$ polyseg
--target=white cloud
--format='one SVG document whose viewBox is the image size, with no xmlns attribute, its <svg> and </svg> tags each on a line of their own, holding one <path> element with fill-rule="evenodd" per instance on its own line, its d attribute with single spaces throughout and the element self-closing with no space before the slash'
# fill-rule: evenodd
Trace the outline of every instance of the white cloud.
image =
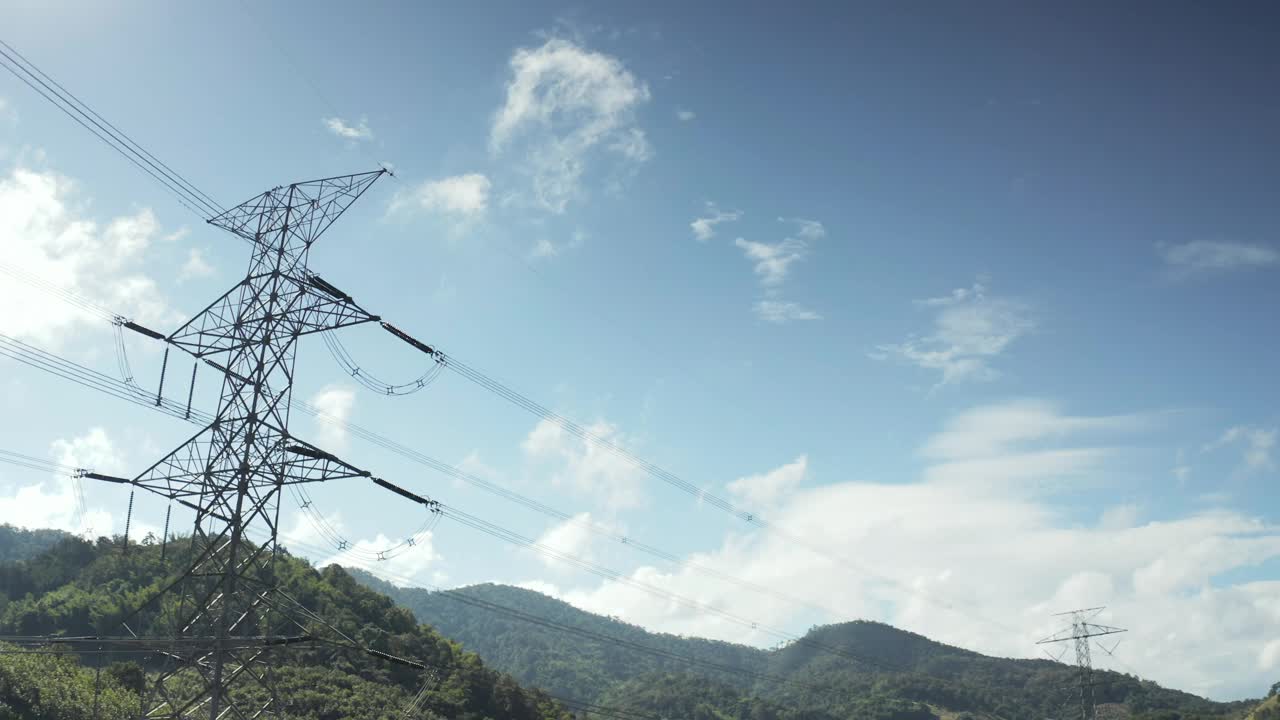
<svg viewBox="0 0 1280 720">
<path fill-rule="evenodd" d="M 421 210 L 459 217 L 473 217 L 481 215 L 487 210 L 490 196 L 491 182 L 484 174 L 469 173 L 461 175 L 423 182 L 407 190 L 398 192 L 393 198 L 390 207 L 390 212 L 405 210 Z"/>
<path fill-rule="evenodd" d="M 636 163 L 642 163 L 652 158 L 653 152 L 645 134 L 641 129 L 632 127 L 619 135 L 621 136 L 608 147 L 619 153 L 627 159 Z"/>
<path fill-rule="evenodd" d="M 209 277 L 214 274 L 215 268 L 210 264 L 205 256 L 204 251 L 200 248 L 193 247 L 188 250 L 187 259 L 180 270 L 178 276 L 180 280 Z"/>
<path fill-rule="evenodd" d="M 1083 522 L 1048 501 L 1041 488 L 1060 483 L 1063 457 L 1069 457 L 1074 480 L 1107 473 L 1113 454 L 1092 452 L 1097 437 L 1146 427 L 1132 416 L 1068 416 L 1039 401 L 1021 401 L 963 412 L 921 448 L 922 456 L 936 459 L 917 481 L 849 481 L 792 490 L 767 517 L 770 522 L 827 553 L 823 557 L 779 534 L 729 532 L 718 550 L 690 555 L 688 561 L 839 610 L 818 619 L 773 596 L 748 592 L 686 568 L 638 567 L 629 577 L 771 627 L 808 628 L 812 623 L 864 618 L 881 620 L 944 642 L 1000 656 L 1036 657 L 1035 641 L 1059 628 L 1051 613 L 1082 606 L 1109 605 L 1104 623 L 1132 627 L 1138 641 L 1116 654 L 1147 679 L 1219 698 L 1249 697 L 1270 683 L 1277 650 L 1267 648 L 1280 634 L 1280 582 L 1233 580 L 1234 573 L 1280 557 L 1280 528 L 1237 513 L 1215 510 L 1156 520 L 1142 520 L 1136 507 L 1113 507 L 1096 522 Z M 656 630 L 766 645 L 776 639 L 764 633 L 651 595 L 621 582 L 561 588 L 561 597 L 588 610 L 614 615 Z M 983 466 L 955 464 L 976 459 L 997 463 L 1017 459 L 1019 483 L 990 483 Z M 1017 418 L 1027 419 L 1030 429 L 1016 428 Z M 1108 666 L 1108 657 L 1094 657 L 1096 665 Z"/>
<path fill-rule="evenodd" d="M 55 528 L 77 533 L 90 532 L 96 535 L 109 535 L 114 531 L 112 514 L 104 509 L 84 506 L 82 493 L 77 490 L 77 481 L 65 474 L 58 474 L 45 481 L 16 487 L 12 495 L 0 498 L 0 522 L 31 528 Z M 50 454 L 55 462 L 74 468 L 87 468 L 106 474 L 119 474 L 125 470 L 121 455 L 103 428 L 93 428 L 83 435 L 67 439 L 59 439 L 52 444 Z"/>
<path fill-rule="evenodd" d="M 595 561 L 594 547 L 600 536 L 591 529 L 593 525 L 611 529 L 611 524 L 597 522 L 589 512 L 582 512 L 547 529 L 536 541 L 538 545 L 556 552 L 591 561 Z M 557 570 L 569 570 L 572 566 L 548 554 L 538 553 L 538 557 L 547 567 Z"/>
<path fill-rule="evenodd" d="M 1118 433 L 1139 431 L 1149 425 L 1149 420 L 1139 415 L 1107 416 L 1072 416 L 1062 414 L 1054 404 L 1038 399 L 1020 399 L 975 408 L 957 415 L 948 420 L 943 430 L 935 434 L 921 450 L 923 456 L 934 460 L 951 461 L 1004 455 L 1046 439 L 1060 439 L 1071 435 L 1088 434 L 1099 436 L 1113 436 Z"/>
<path fill-rule="evenodd" d="M 823 319 L 820 314 L 797 303 L 788 301 L 767 299 L 758 301 L 754 304 L 753 308 L 757 316 L 764 321 L 779 324 L 784 324 L 794 321 L 806 321 Z"/>
<path fill-rule="evenodd" d="M 1243 447 L 1243 466 L 1248 471 L 1266 471 L 1275 469 L 1276 465 L 1273 455 L 1280 430 L 1273 428 L 1267 429 L 1248 426 L 1238 426 L 1227 429 L 1216 441 L 1206 444 L 1203 451 L 1207 452 L 1228 446 L 1239 445 Z"/>
<path fill-rule="evenodd" d="M 705 216 L 696 218 L 689 224 L 697 241 L 705 242 L 715 235 L 715 226 L 725 222 L 731 222 L 739 220 L 742 215 L 742 211 L 720 211 L 714 203 L 709 201 L 705 205 Z"/>
<path fill-rule="evenodd" d="M 728 483 L 726 487 L 738 502 L 749 508 L 763 508 L 775 505 L 780 500 L 791 494 L 807 476 L 808 468 L 808 455 L 801 455 L 796 460 L 765 473 L 743 477 Z"/>
<path fill-rule="evenodd" d="M 355 392 L 352 388 L 341 385 L 327 385 L 317 392 L 310 401 L 326 418 L 316 418 L 315 425 L 317 436 L 317 444 L 322 450 L 335 453 L 341 452 L 346 446 L 347 434 L 344 424 L 348 419 L 355 402 Z"/>
<path fill-rule="evenodd" d="M 607 147 L 632 165 L 645 162 L 653 153 L 643 130 L 635 125 L 635 111 L 651 97 L 647 86 L 628 71 L 619 59 L 603 53 L 590 51 L 564 39 L 552 38 L 539 47 L 517 49 L 510 61 L 511 74 L 504 103 L 494 116 L 489 139 L 490 153 L 500 155 L 519 142 L 523 144 L 526 168 L 532 178 L 534 199 L 542 208 L 562 214 L 570 201 L 580 194 L 580 187 L 591 153 L 599 146 Z"/>
<path fill-rule="evenodd" d="M 416 539 L 413 547 L 400 549 L 388 555 L 386 560 L 380 561 L 376 559 L 377 552 L 400 546 L 404 538 L 393 538 L 381 533 L 372 538 L 365 538 L 354 541 L 349 549 L 334 554 L 320 562 L 319 566 L 334 564 L 361 568 L 394 584 L 402 584 L 409 581 L 419 583 L 426 581 L 422 574 L 442 559 L 434 547 L 432 531 L 427 531 Z"/>
<path fill-rule="evenodd" d="M 584 244 L 587 237 L 585 231 L 578 229 L 573 232 L 569 240 L 561 243 L 556 243 L 544 237 L 537 240 L 530 252 L 530 259 L 534 260 L 555 257 L 565 252 L 579 248 Z"/>
<path fill-rule="evenodd" d="M 1226 271 L 1275 265 L 1280 262 L 1280 250 L 1262 245 L 1231 242 L 1193 241 L 1184 244 L 1163 246 L 1158 248 L 1165 263 L 1178 275 L 1185 275 L 1203 271 Z"/>
<path fill-rule="evenodd" d="M 764 286 L 777 286 L 786 279 L 791 265 L 805 256 L 808 251 L 808 244 L 801 239 L 788 238 L 776 243 L 764 243 L 737 238 L 734 244 L 744 251 L 745 257 L 755 263 L 754 269 Z"/>
<path fill-rule="evenodd" d="M 341 138 L 352 141 L 367 141 L 373 139 L 374 135 L 367 123 L 367 118 L 361 117 L 358 124 L 352 125 L 337 117 L 321 118 L 328 131 Z"/>
<path fill-rule="evenodd" d="M 318 568 L 333 564 L 362 569 L 397 586 L 403 586 L 407 583 L 423 583 L 428 581 L 426 571 L 439 564 L 442 558 L 434 545 L 434 534 L 430 529 L 414 536 L 414 546 L 404 547 L 405 537 L 391 537 L 381 532 L 371 538 L 348 540 L 349 531 L 340 513 L 335 512 L 323 514 L 324 532 L 317 526 L 320 521 L 308 516 L 300 510 L 294 510 L 292 525 L 281 531 L 280 544 L 294 553 L 312 558 Z M 337 549 L 335 536 L 350 543 L 345 549 Z M 385 559 L 379 559 L 379 553 L 385 553 Z"/>
<path fill-rule="evenodd" d="M 684 109 L 677 109 L 676 116 L 681 122 L 688 122 L 694 120 L 696 117 L 696 113 L 690 110 Z"/>
<path fill-rule="evenodd" d="M 920 306 L 938 308 L 933 334 L 922 337 L 910 337 L 902 343 L 878 345 L 874 357 L 881 358 L 895 356 L 921 368 L 940 371 L 939 386 L 967 380 L 991 380 L 999 374 L 988 362 L 1004 353 L 1012 343 L 1036 327 L 1026 306 L 1014 300 L 987 296 L 984 285 L 977 283 L 972 288 L 955 290 L 948 296 L 917 301 Z"/>
<path fill-rule="evenodd" d="M 0 181 L 0 262 L 59 290 L 91 298 L 146 325 L 161 327 L 178 319 L 163 299 L 155 282 L 140 269 L 153 242 L 161 235 L 159 222 L 149 209 L 111 219 L 102 225 L 84 215 L 85 202 L 79 198 L 73 181 L 52 172 L 17 167 Z M 55 302 L 39 290 L 6 276 L 0 287 L 0 317 L 8 333 L 55 347 L 96 319 L 63 302 Z"/>
<path fill-rule="evenodd" d="M 1280 636 L 1264 645 L 1258 656 L 1258 669 L 1265 671 L 1272 671 L 1280 667 Z"/>
<path fill-rule="evenodd" d="M 786 218 L 780 217 L 777 219 L 781 222 L 791 223 L 797 226 L 797 230 L 796 234 L 801 238 L 807 240 L 816 240 L 824 238 L 827 233 L 824 225 L 819 221 L 802 218 Z"/>
<path fill-rule="evenodd" d="M 611 512 L 640 506 L 644 501 L 643 488 L 644 479 L 640 470 L 623 458 L 597 444 L 580 439 L 564 430 L 561 426 L 549 420 L 541 420 L 521 444 L 529 461 L 552 465 L 551 480 L 556 487 L 565 486 L 593 498 L 604 509 Z M 584 428 L 590 433 L 622 447 L 626 447 L 626 439 L 613 424 L 601 420 Z"/>
</svg>

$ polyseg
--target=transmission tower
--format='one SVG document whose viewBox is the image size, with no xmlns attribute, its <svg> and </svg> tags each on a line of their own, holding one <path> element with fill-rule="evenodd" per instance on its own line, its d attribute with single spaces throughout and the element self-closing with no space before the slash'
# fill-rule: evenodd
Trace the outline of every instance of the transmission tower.
<svg viewBox="0 0 1280 720">
<path fill-rule="evenodd" d="M 173 584 L 158 621 L 169 622 L 167 660 L 173 664 L 157 676 L 146 719 L 280 717 L 283 711 L 272 680 L 271 650 L 309 638 L 284 633 L 289 623 L 302 628 L 275 587 L 273 576 L 281 497 L 286 485 L 364 477 L 431 508 L 432 504 L 293 436 L 289 430 L 290 397 L 294 378 L 296 344 L 302 336 L 380 320 L 307 268 L 310 246 L 385 170 L 298 183 L 273 188 L 211 219 L 210 223 L 251 242 L 252 256 L 246 277 L 169 336 L 129 324 L 217 369 L 222 374 L 220 398 L 213 422 L 132 480 L 88 473 L 87 477 L 132 485 L 155 493 L 195 511 L 191 563 Z"/>
<path fill-rule="evenodd" d="M 1076 660 L 1077 682 L 1079 693 L 1081 720 L 1097 720 L 1096 704 L 1093 690 L 1094 686 L 1090 644 L 1093 638 L 1125 632 L 1125 629 L 1091 623 L 1106 607 L 1094 607 L 1055 614 L 1054 617 L 1071 616 L 1071 625 L 1037 642 L 1037 645 L 1043 645 L 1073 642 Z M 1061 651 L 1065 654 L 1067 646 Z M 1060 654 L 1056 659 L 1062 659 Z"/>
</svg>

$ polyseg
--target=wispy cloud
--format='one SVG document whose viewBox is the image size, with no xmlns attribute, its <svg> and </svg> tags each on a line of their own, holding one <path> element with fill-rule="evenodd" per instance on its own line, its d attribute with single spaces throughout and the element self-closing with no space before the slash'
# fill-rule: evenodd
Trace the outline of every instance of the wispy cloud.
<svg viewBox="0 0 1280 720">
<path fill-rule="evenodd" d="M 1159 252 L 1166 265 L 1177 277 L 1213 271 L 1221 272 L 1270 266 L 1280 264 L 1280 250 L 1265 245 L 1215 241 L 1193 241 L 1183 244 L 1159 246 Z"/>
<path fill-rule="evenodd" d="M 963 381 L 990 380 L 999 374 L 989 362 L 1004 353 L 1012 343 L 1036 327 L 1027 307 L 1016 300 L 988 296 L 984 283 L 978 282 L 971 287 L 957 289 L 945 296 L 916 301 L 916 305 L 937 309 L 933 332 L 923 337 L 912 336 L 900 343 L 878 345 L 872 356 L 879 359 L 895 357 L 921 368 L 938 371 L 941 375 L 937 386 Z"/>
<path fill-rule="evenodd" d="M 426 181 L 396 194 L 390 205 L 390 212 L 409 210 L 420 210 L 456 216 L 480 216 L 487 210 L 490 196 L 491 182 L 484 174 L 471 173 L 461 175 Z"/>
<path fill-rule="evenodd" d="M 786 278 L 792 264 L 805 256 L 808 251 L 808 245 L 805 241 L 795 238 L 788 238 L 776 243 L 764 243 L 737 238 L 734 244 L 744 252 L 747 258 L 755 263 L 754 270 L 763 285 L 770 287 L 780 285 Z"/>
<path fill-rule="evenodd" d="M 779 221 L 796 224 L 796 237 L 787 237 L 774 243 L 753 241 L 740 237 L 735 240 L 735 246 L 742 250 L 746 259 L 754 263 L 753 268 L 766 296 L 754 303 L 753 310 L 760 319 L 770 323 L 783 324 L 795 321 L 809 321 L 822 319 L 820 314 L 797 303 L 783 299 L 781 287 L 788 277 L 794 264 L 807 256 L 810 250 L 810 242 L 825 237 L 825 227 L 818 221 L 795 218 L 779 218 Z M 725 214 L 715 211 L 710 217 L 697 219 L 691 225 L 699 239 L 710 237 L 716 220 Z M 710 202 L 707 209 L 714 210 Z M 736 212 L 730 219 L 737 219 Z"/>
<path fill-rule="evenodd" d="M 685 109 L 677 109 L 676 116 L 681 122 L 688 122 L 694 120 L 697 114 L 693 111 Z"/>
<path fill-rule="evenodd" d="M 215 269 L 207 259 L 203 249 L 197 247 L 193 247 L 188 250 L 187 258 L 179 272 L 178 279 L 183 280 L 208 277 L 214 274 Z"/>
<path fill-rule="evenodd" d="M 715 226 L 722 223 L 738 221 L 742 216 L 742 212 L 737 210 L 729 211 L 722 211 L 712 201 L 706 201 L 704 215 L 696 218 L 690 224 L 696 240 L 704 242 L 715 236 Z"/>
<path fill-rule="evenodd" d="M 782 300 L 765 299 L 756 302 L 753 307 L 755 314 L 763 321 L 778 324 L 784 324 L 794 321 L 809 321 L 823 319 L 820 314 L 797 303 Z"/>
<path fill-rule="evenodd" d="M 558 243 L 544 237 L 537 240 L 530 252 L 530 258 L 535 260 L 555 257 L 580 247 L 584 244 L 587 237 L 585 231 L 578 229 L 573 232 L 569 240 Z"/>
<path fill-rule="evenodd" d="M 365 141 L 372 140 L 374 135 L 365 118 L 361 117 L 358 123 L 353 125 L 341 118 L 335 117 L 322 118 L 322 122 L 329 131 L 340 138 L 352 141 Z"/>
<path fill-rule="evenodd" d="M 311 404 L 320 410 L 321 415 L 317 417 L 315 425 L 321 446 L 330 451 L 338 452 L 345 448 L 347 437 L 345 426 L 341 424 L 347 420 L 354 406 L 356 398 L 354 389 L 344 385 L 332 384 L 321 388 L 311 399 Z"/>
<path fill-rule="evenodd" d="M 1208 452 L 1230 446 L 1242 446 L 1243 456 L 1243 466 L 1246 471 L 1268 471 L 1276 468 L 1274 456 L 1278 436 L 1280 432 L 1277 428 L 1264 428 L 1240 425 L 1227 429 L 1218 439 L 1204 446 L 1203 451 Z"/>
<path fill-rule="evenodd" d="M 563 213 L 570 202 L 581 194 L 581 182 L 590 156 L 598 148 L 605 148 L 632 166 L 645 162 L 653 155 L 645 132 L 635 124 L 635 110 L 650 99 L 649 88 L 629 71 L 618 58 L 586 49 L 568 40 L 553 37 L 538 48 L 519 48 L 510 59 L 510 73 L 504 105 L 495 113 L 489 135 L 489 151 L 497 157 L 519 143 L 523 148 L 525 168 L 532 179 L 534 201 L 541 207 L 555 213 Z"/>
<path fill-rule="evenodd" d="M 643 475 L 637 467 L 618 455 L 603 449 L 600 445 L 573 437 L 559 425 L 549 420 L 541 420 L 520 445 L 528 461 L 552 470 L 550 480 L 554 486 L 565 487 L 595 499 L 601 508 L 611 514 L 624 509 L 637 507 L 644 504 Z M 629 444 L 616 425 L 600 419 L 586 428 L 589 433 L 621 446 Z"/>
<path fill-rule="evenodd" d="M 803 218 L 786 218 L 780 217 L 777 219 L 781 222 L 794 224 L 797 228 L 796 233 L 799 237 L 805 240 L 812 241 L 824 238 L 827 234 L 825 226 L 820 221 Z"/>
</svg>

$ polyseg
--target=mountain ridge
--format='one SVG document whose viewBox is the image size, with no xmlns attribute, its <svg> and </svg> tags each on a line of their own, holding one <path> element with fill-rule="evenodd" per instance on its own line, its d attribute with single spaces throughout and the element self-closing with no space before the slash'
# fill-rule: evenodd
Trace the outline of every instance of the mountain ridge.
<svg viewBox="0 0 1280 720">
<path fill-rule="evenodd" d="M 882 717 L 899 719 L 955 716 L 968 712 L 974 717 L 1031 718 L 1054 714 L 1070 701 L 1074 669 L 1049 660 L 990 657 L 877 622 L 861 621 L 814 626 L 801 640 L 773 650 L 649 631 L 616 619 L 595 615 L 531 589 L 487 583 L 439 592 L 397 587 L 356 568 L 349 570 L 357 580 L 379 590 L 411 610 L 415 616 L 523 682 L 556 692 L 573 690 L 604 702 L 638 702 L 647 711 L 689 710 L 677 691 L 667 692 L 670 708 L 662 707 L 660 687 L 705 681 L 702 689 L 710 695 L 724 695 L 719 685 L 733 689 L 737 697 L 724 699 L 723 704 L 741 708 L 757 702 L 765 715 L 779 708 L 791 708 L 796 717 Z M 1098 671 L 1097 702 L 1137 718 L 1241 718 L 1256 701 L 1219 703 L 1121 673 Z M 609 640 L 566 643 L 557 628 L 533 626 L 519 615 L 550 618 L 558 624 L 623 641 L 611 650 Z M 667 654 L 645 656 L 629 644 L 642 645 Z M 516 612 L 505 617 L 483 603 Z M 733 669 L 718 672 L 713 663 Z M 827 688 L 820 699 L 814 688 Z"/>
</svg>

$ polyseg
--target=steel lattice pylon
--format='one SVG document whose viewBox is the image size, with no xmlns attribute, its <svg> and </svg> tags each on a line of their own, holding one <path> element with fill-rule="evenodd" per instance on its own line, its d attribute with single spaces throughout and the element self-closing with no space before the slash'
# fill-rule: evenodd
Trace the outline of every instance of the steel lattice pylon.
<svg viewBox="0 0 1280 720">
<path fill-rule="evenodd" d="M 246 277 L 164 340 L 223 372 L 219 404 L 213 423 L 129 482 L 195 510 L 191 564 L 174 585 L 163 616 L 177 650 L 167 654 L 175 665 L 157 677 L 146 718 L 251 718 L 282 715 L 268 660 L 271 649 L 295 640 L 280 631 L 290 620 L 272 582 L 281 494 L 285 486 L 370 475 L 289 434 L 289 412 L 297 342 L 300 336 L 378 320 L 328 283 L 307 271 L 310 245 L 386 170 L 298 183 L 274 188 L 208 221 L 251 242 L 252 257 Z M 258 685 L 250 692 L 236 692 L 237 686 Z M 245 535 L 251 527 L 257 534 L 253 543 Z"/>
<path fill-rule="evenodd" d="M 1040 645 L 1073 642 L 1075 651 L 1077 680 L 1081 716 L 1082 720 L 1096 720 L 1097 716 L 1090 643 L 1092 638 L 1125 632 L 1125 629 L 1091 623 L 1105 608 L 1102 606 L 1065 612 L 1057 616 L 1071 616 L 1071 625 L 1036 643 Z"/>
</svg>

